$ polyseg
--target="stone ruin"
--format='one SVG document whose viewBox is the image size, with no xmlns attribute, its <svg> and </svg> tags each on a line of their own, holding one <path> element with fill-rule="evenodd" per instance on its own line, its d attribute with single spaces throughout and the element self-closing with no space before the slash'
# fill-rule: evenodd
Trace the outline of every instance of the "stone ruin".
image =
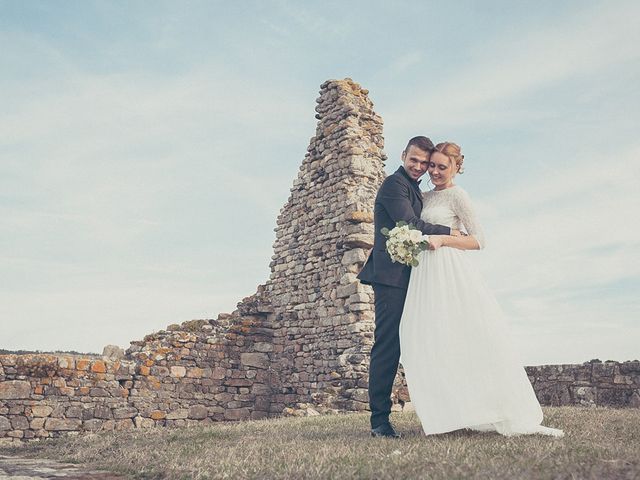
<svg viewBox="0 0 640 480">
<path fill-rule="evenodd" d="M 357 282 L 356 276 L 367 256 L 373 240 L 373 205 L 376 192 L 385 176 L 381 117 L 375 113 L 366 91 L 350 79 L 323 82 L 316 108 L 318 123 L 290 195 L 277 220 L 270 278 L 255 294 L 241 301 L 233 314 L 220 314 L 216 319 L 186 321 L 133 342 L 124 355 L 88 356 L 40 354 L 24 355 L 0 355 L 0 442 L 52 437 L 71 432 L 189 425 L 228 420 L 259 419 L 284 415 L 310 415 L 368 410 L 368 358 L 373 341 L 374 315 L 372 289 Z M 541 404 L 551 405 L 606 405 L 640 407 L 640 362 L 591 362 L 580 365 L 526 367 Z M 401 369 L 396 379 L 393 396 L 395 411 L 411 407 Z"/>
</svg>

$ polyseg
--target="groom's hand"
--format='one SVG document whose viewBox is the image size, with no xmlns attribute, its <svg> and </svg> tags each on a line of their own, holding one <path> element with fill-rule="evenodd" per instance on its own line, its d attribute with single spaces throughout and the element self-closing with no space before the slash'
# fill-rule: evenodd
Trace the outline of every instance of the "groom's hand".
<svg viewBox="0 0 640 480">
<path fill-rule="evenodd" d="M 429 247 L 428 245 L 429 250 L 435 250 L 445 245 L 445 241 L 446 235 L 430 235 L 429 238 Z"/>
<path fill-rule="evenodd" d="M 459 230 L 455 229 L 451 229 L 451 231 L 450 235 L 453 236 L 461 236 L 462 234 Z"/>
</svg>

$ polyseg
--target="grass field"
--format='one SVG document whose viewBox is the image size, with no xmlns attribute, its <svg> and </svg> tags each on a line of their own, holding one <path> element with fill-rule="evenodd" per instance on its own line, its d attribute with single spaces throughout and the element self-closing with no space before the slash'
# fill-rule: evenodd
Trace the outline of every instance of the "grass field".
<svg viewBox="0 0 640 480">
<path fill-rule="evenodd" d="M 79 463 L 140 479 L 248 479 L 341 479 L 448 479 L 466 478 L 489 479 L 640 479 L 640 409 L 624 409 L 562 407 L 546 407 L 544 425 L 565 429 L 565 438 L 531 436 L 506 438 L 494 433 L 471 432 L 466 430 L 425 437 L 414 413 L 393 414 L 392 421 L 404 437 L 398 440 L 370 438 L 367 414 L 356 414 L 225 423 L 204 427 L 126 431 L 70 437 L 31 443 L 22 447 L 3 447 L 0 454 L 52 458 Z"/>
</svg>

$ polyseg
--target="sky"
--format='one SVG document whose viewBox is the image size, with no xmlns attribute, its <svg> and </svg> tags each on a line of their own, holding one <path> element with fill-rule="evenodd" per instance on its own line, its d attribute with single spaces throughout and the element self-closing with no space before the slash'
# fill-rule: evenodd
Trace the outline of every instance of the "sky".
<svg viewBox="0 0 640 480">
<path fill-rule="evenodd" d="M 580 363 L 594 358 L 624 361 L 640 358 L 640 187 L 640 30 L 638 1 L 452 1 L 181 1 L 0 1 L 0 349 L 101 351 L 108 343 L 122 346 L 171 324 L 226 313 L 268 279 L 275 223 L 315 130 L 315 99 L 324 80 L 349 77 L 369 90 L 376 112 L 383 116 L 387 173 L 397 169 L 406 139 L 418 134 L 459 143 L 465 156 L 465 173 L 455 179 L 473 199 L 487 237 L 487 249 L 472 254 L 509 318 L 513 338 L 525 364 Z"/>
</svg>

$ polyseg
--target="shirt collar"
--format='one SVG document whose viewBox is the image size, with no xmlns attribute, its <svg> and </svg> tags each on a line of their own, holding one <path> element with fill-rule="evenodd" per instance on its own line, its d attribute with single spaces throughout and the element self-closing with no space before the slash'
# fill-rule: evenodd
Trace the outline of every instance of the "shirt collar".
<svg viewBox="0 0 640 480">
<path fill-rule="evenodd" d="M 398 168 L 398 172 L 399 172 L 412 183 L 417 186 L 420 185 L 420 184 L 422 180 L 415 180 L 409 176 L 404 167 L 405 166 L 401 166 Z"/>
</svg>

